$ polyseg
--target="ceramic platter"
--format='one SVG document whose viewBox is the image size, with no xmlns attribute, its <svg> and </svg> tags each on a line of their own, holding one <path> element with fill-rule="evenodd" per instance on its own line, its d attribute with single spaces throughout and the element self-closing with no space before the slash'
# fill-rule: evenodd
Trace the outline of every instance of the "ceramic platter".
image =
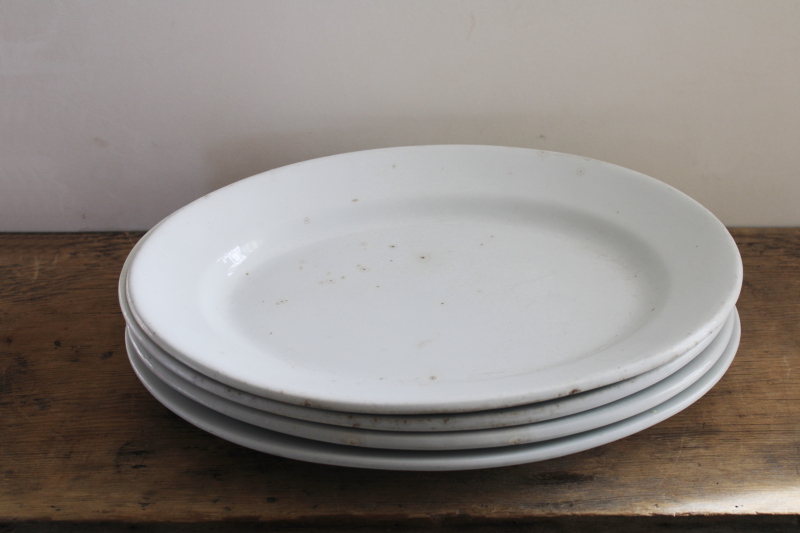
<svg viewBox="0 0 800 533">
<path fill-rule="evenodd" d="M 614 402 L 569 416 L 561 417 L 542 422 L 509 427 L 467 431 L 429 432 L 391 432 L 342 427 L 305 421 L 273 414 L 244 406 L 208 392 L 179 377 L 157 361 L 128 334 L 128 345 L 133 357 L 139 357 L 156 377 L 187 397 L 220 413 L 250 424 L 282 433 L 329 443 L 376 448 L 406 450 L 450 450 L 484 448 L 524 444 L 560 438 L 605 426 L 636 415 L 655 407 L 683 391 L 705 375 L 719 359 L 731 341 L 735 318 L 732 313 L 722 331 L 710 346 L 686 365 L 663 380 L 641 391 Z"/>
<path fill-rule="evenodd" d="M 550 459 L 582 451 L 620 439 L 651 426 L 681 411 L 702 396 L 722 377 L 735 355 L 740 335 L 738 316 L 734 314 L 734 326 L 729 342 L 714 365 L 696 381 L 684 390 L 657 406 L 623 420 L 588 431 L 561 438 L 521 445 L 464 450 L 426 451 L 388 450 L 333 444 L 291 436 L 245 423 L 208 408 L 182 394 L 154 375 L 136 354 L 134 347 L 129 344 L 130 359 L 136 373 L 150 392 L 169 409 L 196 426 L 232 442 L 260 451 L 285 457 L 326 464 L 366 468 L 400 470 L 457 470 L 486 468 L 512 465 Z"/>
<path fill-rule="evenodd" d="M 552 400 L 615 384 L 666 365 L 717 332 L 733 310 L 743 275 L 737 247 L 723 225 L 701 205 L 664 183 L 620 167 L 575 156 L 524 149 L 478 146 L 428 146 L 386 149 L 333 156 L 276 169 L 219 190 L 179 210 L 153 230 L 131 261 L 125 296 L 132 320 L 142 334 L 184 366 L 228 387 L 277 402 L 325 410 L 386 415 L 456 413 L 500 409 Z M 259 429 L 209 411 L 179 394 L 180 400 L 146 379 L 159 398 L 192 422 L 247 445 L 270 441 L 269 450 L 304 441 Z M 503 452 L 453 452 L 441 467 L 475 456 L 479 464 L 511 464 L 511 457 L 540 457 L 564 447 L 550 442 Z M 569 439 L 572 447 L 616 438 L 641 422 L 621 422 Z M 376 451 L 359 464 L 403 464 Z M 360 462 L 349 458 L 355 452 L 323 451 L 336 464 Z M 664 404 L 676 406 L 698 389 L 694 384 Z M 333 444 L 305 444 L 307 450 L 338 450 Z M 655 415 L 649 412 L 627 420 L 655 420 L 671 406 Z M 419 454 L 404 464 L 426 465 Z"/>
</svg>

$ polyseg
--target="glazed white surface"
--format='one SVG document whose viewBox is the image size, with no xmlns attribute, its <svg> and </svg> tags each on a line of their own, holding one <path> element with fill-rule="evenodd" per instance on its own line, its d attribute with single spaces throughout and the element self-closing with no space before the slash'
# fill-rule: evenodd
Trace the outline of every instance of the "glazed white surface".
<svg viewBox="0 0 800 533">
<path fill-rule="evenodd" d="M 727 230 L 702 206 L 661 182 L 622 168 L 576 156 L 523 149 L 471 146 L 433 146 L 376 150 L 308 161 L 259 175 L 212 193 L 173 214 L 151 233 L 131 262 L 127 291 L 133 315 L 145 334 L 183 363 L 230 386 L 278 401 L 327 409 L 388 414 L 452 412 L 492 409 L 547 400 L 621 381 L 656 368 L 692 348 L 720 327 L 735 303 L 741 284 L 741 260 Z"/>
<path fill-rule="evenodd" d="M 319 463 L 373 469 L 431 471 L 478 469 L 513 465 L 545 460 L 579 452 L 617 440 L 647 428 L 675 414 L 695 402 L 719 381 L 731 363 L 738 347 L 741 331 L 737 314 L 735 328 L 726 350 L 714 366 L 690 387 L 656 407 L 625 420 L 587 432 L 542 442 L 523 445 L 471 450 L 431 451 L 419 451 L 372 449 L 332 444 L 290 436 L 241 422 L 203 406 L 178 392 L 156 377 L 139 358 L 131 354 L 131 362 L 137 375 L 149 391 L 165 406 L 186 420 L 202 429 L 227 440 L 259 451 L 290 458 Z"/>
</svg>

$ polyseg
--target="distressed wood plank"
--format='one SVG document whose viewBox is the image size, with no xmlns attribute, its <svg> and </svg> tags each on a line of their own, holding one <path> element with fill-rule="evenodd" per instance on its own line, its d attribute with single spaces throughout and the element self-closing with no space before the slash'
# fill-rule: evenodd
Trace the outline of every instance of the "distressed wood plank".
<svg viewBox="0 0 800 533">
<path fill-rule="evenodd" d="M 0 521 L 129 522 L 257 521 L 275 524 L 380 526 L 388 524 L 443 525 L 528 523 L 532 520 L 699 515 L 800 515 L 800 229 L 733 229 L 745 266 L 745 284 L 738 304 L 743 327 L 742 345 L 729 372 L 715 388 L 687 410 L 648 430 L 597 449 L 541 463 L 469 472 L 431 473 L 384 472 L 315 465 L 254 452 L 204 433 L 171 414 L 148 394 L 127 363 L 123 341 L 124 321 L 117 306 L 116 283 L 122 263 L 140 233 L 0 234 Z"/>
</svg>

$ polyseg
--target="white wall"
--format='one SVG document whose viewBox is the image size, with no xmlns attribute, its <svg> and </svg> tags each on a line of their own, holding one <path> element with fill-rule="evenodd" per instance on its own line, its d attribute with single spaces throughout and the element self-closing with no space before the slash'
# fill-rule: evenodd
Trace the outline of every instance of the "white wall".
<svg viewBox="0 0 800 533">
<path fill-rule="evenodd" d="M 728 225 L 800 225 L 800 1 L 719 0 L 475 1 L 435 0 L 217 0 L 72 0 L 68 1 L 0 0 L 0 231 L 146 229 L 177 208 L 215 188 L 270 168 L 323 155 L 383 146 L 443 143 L 504 144 L 576 153 L 626 166 L 664 180 L 705 204 Z"/>
</svg>

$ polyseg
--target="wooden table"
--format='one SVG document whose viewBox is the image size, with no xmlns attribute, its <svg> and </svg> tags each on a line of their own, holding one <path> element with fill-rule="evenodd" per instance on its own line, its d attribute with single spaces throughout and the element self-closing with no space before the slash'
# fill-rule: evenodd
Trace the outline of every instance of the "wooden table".
<svg viewBox="0 0 800 533">
<path fill-rule="evenodd" d="M 622 440 L 583 453 L 539 463 L 485 470 L 441 473 L 385 472 L 316 465 L 254 452 L 212 436 L 179 419 L 150 396 L 131 371 L 123 343 L 124 322 L 117 304 L 116 284 L 121 265 L 140 233 L 0 234 L 0 531 L 126 531 L 138 524 L 138 531 L 224 531 L 235 521 L 238 531 L 342 529 L 364 531 L 433 529 L 475 531 L 613 531 L 693 529 L 697 531 L 737 530 L 798 531 L 800 508 L 800 229 L 733 229 L 745 264 L 745 282 L 738 305 L 744 330 L 738 355 L 724 379 L 696 404 L 657 426 Z"/>
</svg>

